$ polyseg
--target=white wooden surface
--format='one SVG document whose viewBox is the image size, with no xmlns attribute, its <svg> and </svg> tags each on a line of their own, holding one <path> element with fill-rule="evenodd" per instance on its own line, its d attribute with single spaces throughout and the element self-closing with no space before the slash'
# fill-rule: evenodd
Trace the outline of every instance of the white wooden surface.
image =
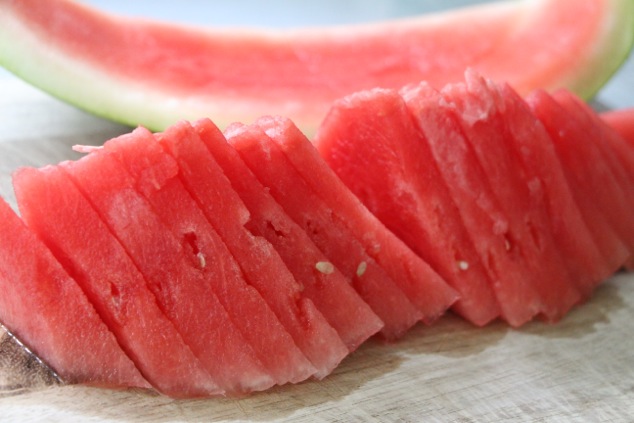
<svg viewBox="0 0 634 423">
<path fill-rule="evenodd" d="M 617 275 L 600 287 L 589 302 L 577 308 L 557 325 L 532 323 L 519 330 L 513 330 L 500 323 L 477 329 L 450 314 L 431 327 L 418 326 L 402 341 L 389 345 L 371 341 L 345 360 L 328 379 L 279 388 L 242 399 L 214 399 L 190 401 L 177 401 L 139 391 L 118 392 L 84 387 L 52 385 L 45 373 L 33 370 L 23 378 L 35 386 L 24 390 L 13 378 L 12 369 L 20 365 L 8 360 L 4 349 L 0 347 L 0 421 L 120 422 L 224 421 L 319 421 L 330 422 L 437 421 L 480 422 L 484 421 L 605 422 L 634 422 L 634 273 Z M 88 115 L 49 97 L 0 70 L 0 195 L 15 204 L 9 176 L 15 168 L 26 165 L 39 166 L 78 156 L 69 149 L 75 144 L 98 144 L 129 129 Z M 608 107 L 634 107 L 634 58 L 598 96 L 599 103 Z"/>
</svg>

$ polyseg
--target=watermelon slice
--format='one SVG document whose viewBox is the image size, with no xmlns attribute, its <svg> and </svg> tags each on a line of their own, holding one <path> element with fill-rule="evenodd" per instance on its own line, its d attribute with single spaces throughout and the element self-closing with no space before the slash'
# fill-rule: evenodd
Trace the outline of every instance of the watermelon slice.
<svg viewBox="0 0 634 423">
<path fill-rule="evenodd" d="M 41 169 L 24 168 L 16 172 L 13 177 L 17 200 L 24 220 L 48 246 L 59 261 L 80 286 L 106 324 L 115 335 L 119 343 L 143 375 L 158 391 L 173 397 L 189 397 L 215 395 L 223 393 L 183 341 L 180 335 L 158 307 L 154 295 L 149 291 L 143 278 L 122 247 L 114 237 L 88 202 L 61 168 L 49 166 Z"/>
<path fill-rule="evenodd" d="M 354 290 L 349 279 L 345 278 L 337 268 L 328 274 L 318 271 L 314 265 L 328 260 L 307 235 L 284 211 L 241 159 L 237 151 L 228 144 L 221 135 L 218 128 L 209 120 L 201 120 L 194 124 L 196 131 L 225 173 L 251 213 L 251 219 L 248 223 L 248 228 L 257 235 L 265 237 L 275 248 L 297 280 L 302 282 L 304 295 L 310 298 L 337 332 L 349 350 L 353 351 L 364 341 L 383 327 L 383 323 Z M 233 138 L 239 137 L 240 128 L 230 132 Z"/>
<path fill-rule="evenodd" d="M 192 262 L 205 274 L 222 303 L 244 336 L 254 346 L 264 362 L 289 371 L 288 361 L 284 359 L 287 353 L 285 339 L 276 339 L 278 327 L 283 329 L 278 320 L 259 294 L 245 282 L 238 266 L 219 236 L 207 220 L 195 201 L 187 192 L 178 175 L 178 168 L 174 159 L 165 153 L 148 130 L 137 129 L 132 135 L 109 141 L 104 147 L 119 159 L 134 176 L 137 188 L 152 205 L 156 212 L 176 237 L 182 240 L 191 257 Z M 321 372 L 330 371 L 348 353 L 338 338 L 334 339 L 329 331 L 317 335 L 323 340 L 324 348 L 319 368 Z M 236 371 L 244 365 L 238 357 L 226 351 L 221 355 L 226 355 L 237 368 L 228 372 L 230 377 L 236 378 Z M 243 381 L 248 382 L 249 378 L 246 373 Z"/>
<path fill-rule="evenodd" d="M 78 383 L 115 388 L 136 386 L 146 388 L 150 386 L 118 344 L 116 340 L 74 280 L 66 272 L 48 249 L 24 224 L 5 201 L 0 199 L 0 231 L 3 235 L 0 247 L 0 321 L 10 332 L 16 336 L 41 359 L 55 370 L 63 382 Z"/>
<path fill-rule="evenodd" d="M 146 280 L 161 309 L 172 322 L 187 344 L 226 394 L 235 394 L 268 388 L 275 382 L 283 384 L 292 378 L 295 368 L 289 369 L 289 363 L 295 365 L 294 354 L 302 355 L 296 349 L 290 348 L 283 341 L 288 335 L 277 320 L 267 325 L 268 332 L 258 334 L 265 341 L 269 357 L 264 357 L 267 371 L 232 322 L 201 270 L 200 260 L 187 255 L 185 248 L 186 242 L 174 236 L 160 220 L 152 208 L 135 189 L 135 181 L 113 155 L 106 153 L 123 143 L 115 141 L 113 147 L 96 151 L 75 162 L 66 162 L 62 165 L 96 209 L 106 224 L 125 249 Z M 260 312 L 258 319 L 265 320 L 266 314 Z M 118 149 L 121 156 L 132 153 Z M 129 138 L 123 142 L 133 149 Z M 276 360 L 267 360 L 274 355 Z M 143 154 L 142 148 L 136 152 Z M 147 156 L 139 162 L 147 161 Z M 157 178 L 152 180 L 157 186 Z"/>
<path fill-rule="evenodd" d="M 462 222 L 458 210 L 450 197 L 445 185 L 440 183 L 440 174 L 425 143 L 420 142 L 421 135 L 417 130 L 402 98 L 395 90 L 376 89 L 351 95 L 335 103 L 316 135 L 314 142 L 322 157 L 341 179 L 382 222 L 428 263 L 460 293 L 460 299 L 452 306 L 453 310 L 477 325 L 484 325 L 499 316 L 499 307 L 488 277 Z"/>
<path fill-rule="evenodd" d="M 335 211 L 334 218 L 340 221 L 361 244 L 367 255 L 379 264 L 422 314 L 425 322 L 432 322 L 446 310 L 458 298 L 455 292 L 447 283 L 410 249 L 372 215 L 342 182 L 323 160 L 316 149 L 290 120 L 282 118 L 261 118 L 256 123 L 277 145 L 309 188 L 329 208 Z"/>
<path fill-rule="evenodd" d="M 546 130 L 532 113 L 521 97 L 510 87 L 506 84 L 501 85 L 488 81 L 489 88 L 493 91 L 499 105 L 498 110 L 502 120 L 506 122 L 504 131 L 508 142 L 513 145 L 529 184 L 530 192 L 534 202 L 544 203 L 554 239 L 564 258 L 574 280 L 578 282 L 581 292 L 587 295 L 599 283 L 613 274 L 615 270 L 602 256 L 586 224 L 570 189 L 552 142 Z"/>
<path fill-rule="evenodd" d="M 192 119 L 210 117 L 222 127 L 233 121 L 251 121 L 263 114 L 280 114 L 291 118 L 307 133 L 314 131 L 334 100 L 355 91 L 377 87 L 399 88 L 406 84 L 426 80 L 436 87 L 461 79 L 463 70 L 470 66 L 495 79 L 507 81 L 523 93 L 537 87 L 550 88 L 566 87 L 585 97 L 591 96 L 620 65 L 630 50 L 634 36 L 634 4 L 629 0 L 529 0 L 500 2 L 434 15 L 364 25 L 279 31 L 272 30 L 198 29 L 109 15 L 68 0 L 22 0 L 0 2 L 0 63 L 24 79 L 69 102 L 100 115 L 133 125 L 141 124 L 156 129 L 163 128 L 181 118 Z"/>
<path fill-rule="evenodd" d="M 227 134 L 228 141 L 233 145 L 247 165 L 289 216 L 303 229 L 328 259 L 323 262 L 312 263 L 310 268 L 330 275 L 336 267 L 351 281 L 355 289 L 384 323 L 381 333 L 386 339 L 393 340 L 401 336 L 423 317 L 396 284 L 378 264 L 365 252 L 364 248 L 345 226 L 336 211 L 326 205 L 309 189 L 277 146 L 260 128 L 254 127 L 241 131 L 236 128 Z"/>
<path fill-rule="evenodd" d="M 333 336 L 341 342 L 336 333 L 309 298 L 302 293 L 303 286 L 296 280 L 272 245 L 264 238 L 254 235 L 245 227 L 250 217 L 248 210 L 235 191 L 217 163 L 210 154 L 192 127 L 185 123 L 180 123 L 159 136 L 159 142 L 176 160 L 181 170 L 180 174 L 186 188 L 195 199 L 207 218 L 238 263 L 248 283 L 256 289 L 266 301 L 304 355 L 305 364 L 287 362 L 288 367 L 294 369 L 298 375 L 292 382 L 300 381 L 304 371 L 309 371 L 318 378 L 324 377 L 332 368 L 331 351 Z M 315 368 L 310 362 L 315 362 L 320 368 Z"/>
<path fill-rule="evenodd" d="M 566 172 L 566 177 L 575 194 L 575 198 L 585 216 L 586 223 L 591 230 L 600 250 L 610 262 L 610 267 L 618 268 L 631 252 L 630 246 L 633 240 L 627 238 L 632 226 L 631 217 L 632 213 L 614 176 L 597 147 L 577 125 L 573 117 L 549 95 L 539 89 L 525 99 L 533 112 L 545 126 L 554 142 L 557 153 Z"/>
</svg>

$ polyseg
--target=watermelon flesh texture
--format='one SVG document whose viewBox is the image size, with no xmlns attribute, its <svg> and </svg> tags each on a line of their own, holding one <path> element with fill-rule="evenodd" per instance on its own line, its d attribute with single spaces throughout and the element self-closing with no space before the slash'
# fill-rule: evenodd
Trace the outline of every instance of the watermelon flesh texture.
<svg viewBox="0 0 634 423">
<path fill-rule="evenodd" d="M 232 322 L 201 270 L 201 259 L 187 254 L 185 248 L 187 241 L 176 238 L 162 222 L 150 205 L 135 189 L 135 181 L 112 154 L 107 154 L 109 148 L 96 151 L 76 162 L 67 162 L 62 165 L 95 207 L 106 224 L 122 245 L 145 278 L 161 309 L 174 325 L 193 352 L 226 395 L 232 395 L 269 388 L 274 382 L 282 384 L 289 380 L 287 365 L 265 368 Z M 266 339 L 268 351 L 280 358 L 287 359 L 287 350 L 275 350 L 276 346 L 281 345 L 272 324 L 268 333 L 259 333 L 260 337 Z M 118 152 L 123 155 L 134 153 L 118 148 Z M 127 139 L 124 143 L 132 149 L 133 143 Z M 288 336 L 278 322 L 278 330 Z M 143 147 L 136 152 L 144 153 Z M 148 159 L 142 156 L 140 162 Z"/>
<path fill-rule="evenodd" d="M 67 273 L 45 245 L 24 224 L 5 201 L 0 198 L 0 231 L 2 235 L 0 246 L 0 320 L 5 327 L 57 373 L 58 377 L 65 383 L 78 383 L 111 388 L 131 387 L 152 388 L 118 344 L 115 338 L 77 284 Z"/>
<path fill-rule="evenodd" d="M 306 233 L 285 213 L 283 209 L 271 196 L 266 188 L 261 184 L 242 160 L 236 150 L 218 133 L 219 129 L 209 120 L 202 120 L 195 123 L 194 127 L 202 140 L 231 182 L 233 187 L 247 206 L 252 217 L 248 224 L 250 230 L 260 236 L 264 237 L 274 246 L 297 280 L 303 284 L 305 295 L 310 298 L 337 332 L 349 351 L 353 351 L 363 342 L 382 328 L 384 324 L 380 319 L 354 290 L 349 279 L 345 278 L 337 268 L 331 274 L 324 274 L 315 268 L 316 263 L 328 261 L 326 257 L 317 247 Z M 233 131 L 232 136 L 238 136 Z"/>
<path fill-rule="evenodd" d="M 484 182 L 488 184 L 508 223 L 508 250 L 517 249 L 519 255 L 530 267 L 530 272 L 546 284 L 539 295 L 543 298 L 550 293 L 555 293 L 556 297 L 549 299 L 546 307 L 554 307 L 558 303 L 564 303 L 563 310 L 556 314 L 548 314 L 552 318 L 558 318 L 581 299 L 580 293 L 555 243 L 541 198 L 533 199 L 528 180 L 519 159 L 512 148 L 504 131 L 505 122 L 497 113 L 497 104 L 484 79 L 473 72 L 466 72 L 466 82 L 448 85 L 441 93 L 446 108 L 460 123 L 460 129 L 484 174 Z"/>
<path fill-rule="evenodd" d="M 96 212 L 62 169 L 58 167 L 48 167 L 40 169 L 25 168 L 16 172 L 13 179 L 18 203 L 23 218 L 27 223 L 47 245 L 69 273 L 76 280 L 106 324 L 115 335 L 119 343 L 146 379 L 161 393 L 174 397 L 195 397 L 222 394 L 221 390 L 203 368 L 174 327 L 157 306 L 155 298 L 146 285 L 145 281 L 124 250 L 99 217 Z"/>
<path fill-rule="evenodd" d="M 628 242 L 624 237 L 631 224 L 631 210 L 628 211 L 620 190 L 611 171 L 603 159 L 599 151 L 579 128 L 569 114 L 549 95 L 539 89 L 525 99 L 533 112 L 544 125 L 552 138 L 559 158 L 566 173 L 567 180 L 584 215 L 586 223 L 590 229 L 600 250 L 609 262 L 611 269 L 621 266 L 630 253 Z"/>
<path fill-rule="evenodd" d="M 470 239 L 457 209 L 440 177 L 436 164 L 416 128 L 404 101 L 397 91 L 376 89 L 346 97 L 335 104 L 317 132 L 314 142 L 320 154 L 346 185 L 384 224 L 433 267 L 461 296 L 451 309 L 477 325 L 483 325 L 498 317 L 500 310 L 490 281 Z"/>
<path fill-rule="evenodd" d="M 634 145 L 634 108 L 629 108 L 627 109 L 615 110 L 604 112 L 600 115 L 600 119 L 614 131 L 619 134 L 621 138 L 627 142 L 630 146 Z"/>
<path fill-rule="evenodd" d="M 311 192 L 277 146 L 261 129 L 255 127 L 234 136 L 228 132 L 228 140 L 251 170 L 285 211 L 307 234 L 328 259 L 323 265 L 331 265 L 338 269 L 351 281 L 354 288 L 384 323 L 381 333 L 388 340 L 397 339 L 422 318 L 421 314 L 380 266 L 365 252 L 363 247 L 342 223 L 334 210 L 324 205 L 322 201 Z M 313 263 L 310 268 L 316 270 L 317 263 Z M 332 272 L 326 268 L 325 273 Z"/>
<path fill-rule="evenodd" d="M 286 351 L 288 334 L 270 308 L 255 289 L 246 284 L 239 268 L 224 243 L 208 221 L 194 200 L 187 192 L 178 175 L 178 168 L 174 159 L 164 151 L 149 131 L 137 129 L 132 139 L 117 139 L 105 144 L 115 154 L 135 177 L 138 190 L 147 198 L 156 212 L 177 237 L 187 240 L 191 245 L 192 260 L 196 263 L 205 263 L 201 270 L 212 280 L 212 287 L 244 336 L 255 348 L 259 356 L 272 368 L 275 375 L 280 374 L 279 368 L 286 372 L 290 370 L 286 361 Z M 340 345 L 332 342 L 334 352 L 324 355 L 329 370 L 343 358 L 334 346 Z M 228 352 L 222 353 L 239 368 L 243 364 Z M 283 339 L 277 339 L 280 329 L 286 334 Z M 244 381 L 248 382 L 250 378 L 245 374 Z M 324 340 L 329 339 L 326 334 L 322 334 Z M 343 357 L 348 353 L 343 347 Z"/>
<path fill-rule="evenodd" d="M 333 100 L 353 92 L 374 87 L 398 88 L 424 79 L 436 87 L 460 80 L 464 69 L 470 66 L 495 79 L 508 81 L 524 94 L 537 87 L 552 88 L 565 87 L 589 98 L 618 67 L 630 50 L 634 36 L 634 6 L 630 0 L 558 0 L 501 2 L 440 14 L 366 25 L 281 31 L 268 30 L 216 30 L 191 28 L 112 16 L 67 0 L 2 2 L 0 9 L 0 63 L 21 77 L 77 106 L 133 126 L 140 124 L 155 129 L 162 129 L 180 119 L 197 119 L 207 115 L 223 127 L 234 121 L 251 121 L 264 114 L 277 114 L 290 117 L 307 133 L 312 133 L 326 114 Z"/>
<path fill-rule="evenodd" d="M 261 118 L 256 123 L 281 149 L 288 160 L 310 188 L 327 206 L 337 211 L 338 217 L 349 231 L 361 242 L 367 254 L 379 264 L 423 315 L 423 320 L 428 323 L 432 322 L 446 311 L 448 307 L 456 301 L 458 295 L 447 283 L 410 249 L 381 223 L 351 192 L 328 166 L 321 157 L 316 149 L 290 120 L 283 118 Z"/>
<path fill-rule="evenodd" d="M 535 197 L 534 201 L 543 203 L 546 208 L 550 223 L 550 229 L 574 280 L 578 282 L 580 291 L 586 295 L 590 293 L 594 287 L 614 273 L 615 269 L 603 257 L 596 244 L 570 189 L 562 168 L 562 164 L 557 156 L 552 140 L 544 127 L 531 112 L 524 100 L 508 84 L 498 84 L 488 81 L 489 88 L 500 103 L 498 109 L 502 120 L 506 122 L 504 131 L 507 139 L 513 146 L 528 180 L 531 195 Z"/>
<path fill-rule="evenodd" d="M 210 154 L 196 133 L 190 125 L 180 124 L 171 128 L 159 137 L 159 142 L 178 162 L 184 184 L 207 218 L 223 240 L 238 263 L 246 279 L 264 298 L 304 355 L 302 355 L 304 361 L 289 366 L 297 371 L 298 375 L 293 382 L 299 381 L 304 373 L 318 377 L 323 377 L 322 369 L 318 372 L 309 360 L 311 356 L 317 362 L 323 347 L 318 334 L 334 331 L 310 299 L 303 295 L 301 285 L 295 279 L 279 255 L 267 240 L 252 233 L 245 227 L 251 217 L 248 210 L 235 191 L 217 163 Z"/>
</svg>

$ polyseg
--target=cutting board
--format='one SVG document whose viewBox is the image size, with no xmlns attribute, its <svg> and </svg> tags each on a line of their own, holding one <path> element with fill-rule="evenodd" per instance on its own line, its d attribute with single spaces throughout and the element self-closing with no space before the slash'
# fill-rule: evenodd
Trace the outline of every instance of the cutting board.
<svg viewBox="0 0 634 423">
<path fill-rule="evenodd" d="M 33 358 L 16 357 L 13 341 L 4 335 L 0 345 L 0 421 L 33 421 L 94 422 L 117 421 L 146 422 L 184 421 L 461 421 L 633 421 L 634 414 L 634 274 L 621 273 L 604 283 L 588 302 L 576 308 L 558 324 L 550 325 L 535 321 L 516 331 L 499 322 L 479 329 L 450 314 L 432 326 L 418 325 L 402 340 L 391 345 L 372 340 L 350 356 L 327 379 L 278 388 L 241 399 L 174 400 L 143 391 L 114 391 L 76 386 L 60 386 Z M 20 165 L 39 166 L 78 156 L 70 149 L 73 144 L 98 144 L 129 129 L 88 115 L 55 100 L 12 77 L 0 75 L 0 194 L 14 206 L 9 174 Z M 16 374 L 15 368 L 27 368 Z"/>
</svg>

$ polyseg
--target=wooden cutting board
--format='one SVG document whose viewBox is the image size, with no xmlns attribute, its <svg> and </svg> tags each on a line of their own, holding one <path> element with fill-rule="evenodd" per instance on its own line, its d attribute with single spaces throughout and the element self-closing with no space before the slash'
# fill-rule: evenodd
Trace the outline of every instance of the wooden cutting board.
<svg viewBox="0 0 634 423">
<path fill-rule="evenodd" d="M 634 421 L 634 274 L 618 274 L 603 285 L 589 302 L 577 308 L 556 326 L 535 322 L 515 331 L 500 323 L 478 329 L 449 314 L 431 327 L 420 325 L 399 342 L 388 345 L 371 341 L 349 357 L 325 380 L 278 388 L 243 399 L 218 399 L 178 401 L 139 391 L 112 391 L 74 386 L 60 386 L 32 360 L 15 359 L 12 342 L 0 341 L 0 421 L 34 421 L 93 422 L 116 421 L 146 422 L 187 421 L 449 421 L 469 422 L 474 421 Z M 50 98 L 14 78 L 0 75 L 0 194 L 14 205 L 9 174 L 20 165 L 40 166 L 78 156 L 70 149 L 73 144 L 98 144 L 129 129 L 92 117 Z"/>
</svg>

